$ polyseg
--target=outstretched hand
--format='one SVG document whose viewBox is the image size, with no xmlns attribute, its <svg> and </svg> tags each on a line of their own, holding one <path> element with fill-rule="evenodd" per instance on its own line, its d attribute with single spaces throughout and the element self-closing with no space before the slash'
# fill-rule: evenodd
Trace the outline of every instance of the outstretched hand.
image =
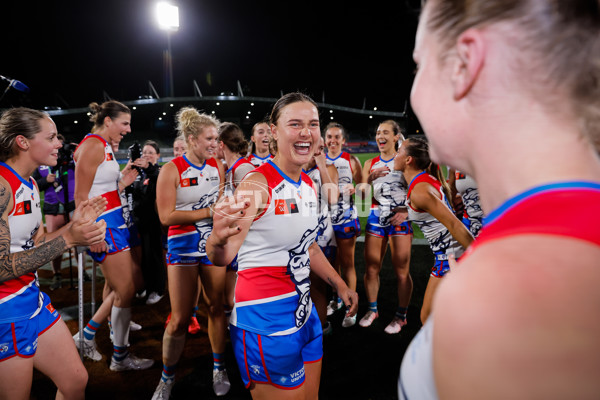
<svg viewBox="0 0 600 400">
<path fill-rule="evenodd" d="M 241 230 L 239 222 L 247 217 L 246 211 L 250 205 L 249 200 L 240 195 L 223 197 L 219 202 L 215 204 L 213 212 L 213 228 L 211 233 L 214 245 L 225 245 L 230 237 L 240 233 Z"/>
<path fill-rule="evenodd" d="M 338 295 L 343 301 L 346 306 L 346 312 L 345 317 L 352 317 L 357 314 L 358 308 L 358 295 L 356 291 L 346 288 L 345 291 L 338 292 Z"/>
</svg>

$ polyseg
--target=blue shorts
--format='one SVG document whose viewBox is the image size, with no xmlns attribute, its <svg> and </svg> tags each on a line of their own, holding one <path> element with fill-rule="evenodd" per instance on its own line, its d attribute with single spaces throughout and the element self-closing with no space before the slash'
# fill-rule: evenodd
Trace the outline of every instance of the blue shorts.
<svg viewBox="0 0 600 400">
<path fill-rule="evenodd" d="M 187 256 L 169 253 L 166 253 L 166 260 L 167 266 L 191 266 L 206 265 L 211 266 L 213 265 L 207 256 Z"/>
<path fill-rule="evenodd" d="M 412 235 L 413 231 L 411 223 L 407 221 L 402 222 L 400 225 L 391 225 L 383 226 L 379 224 L 379 217 L 371 213 L 367 219 L 366 234 L 383 238 L 393 236 Z"/>
<path fill-rule="evenodd" d="M 323 341 L 321 324 L 316 310 L 313 304 L 311 315 L 306 323 L 300 330 L 290 335 L 274 336 L 267 336 L 254 333 L 231 325 L 230 332 L 232 345 L 243 382 L 247 388 L 253 383 L 267 383 L 282 389 L 294 389 L 299 387 L 304 383 L 305 377 L 304 364 L 321 361 L 323 354 Z"/>
<path fill-rule="evenodd" d="M 334 223 L 333 227 L 336 238 L 348 239 L 360 236 L 361 232 L 360 223 L 358 217 L 347 222 L 335 225 Z"/>
<path fill-rule="evenodd" d="M 232 262 L 228 265 L 227 266 L 227 271 L 232 271 L 237 272 L 238 270 L 237 253 L 236 255 Z"/>
<path fill-rule="evenodd" d="M 106 231 L 105 241 L 108 245 L 108 250 L 105 252 L 97 253 L 86 250 L 93 260 L 100 263 L 103 262 L 107 255 L 118 253 L 140 245 L 141 243 L 138 231 L 134 224 L 129 228 L 107 228 Z"/>
<path fill-rule="evenodd" d="M 37 347 L 38 337 L 55 324 L 60 318 L 58 311 L 54 309 L 48 296 L 42 292 L 43 300 L 43 305 L 38 315 L 30 319 L 22 320 L 17 322 L 0 324 L 0 362 L 16 356 L 25 358 L 34 357 Z"/>
<path fill-rule="evenodd" d="M 450 270 L 448 259 L 449 256 L 442 252 L 434 252 L 435 259 L 435 263 L 432 268 L 430 276 L 438 278 L 442 278 L 445 274 L 449 272 Z M 455 259 L 458 261 L 459 257 Z"/>
</svg>

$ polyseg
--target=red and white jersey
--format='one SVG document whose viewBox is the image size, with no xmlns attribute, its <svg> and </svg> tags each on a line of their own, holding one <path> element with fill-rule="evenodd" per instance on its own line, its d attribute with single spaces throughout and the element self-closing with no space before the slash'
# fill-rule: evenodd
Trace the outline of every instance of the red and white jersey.
<svg viewBox="0 0 600 400">
<path fill-rule="evenodd" d="M 185 155 L 176 158 L 171 161 L 177 168 L 179 175 L 179 184 L 176 190 L 176 210 L 195 210 L 209 207 L 217 201 L 219 194 L 219 187 L 221 179 L 217 163 L 222 162 L 214 158 L 208 159 L 201 166 L 193 165 Z M 173 254 L 192 256 L 206 256 L 205 250 L 206 240 L 212 231 L 212 218 L 207 218 L 198 221 L 194 224 L 184 225 L 171 225 L 168 230 L 168 252 Z"/>
<path fill-rule="evenodd" d="M 343 150 L 337 157 L 332 159 L 326 154 L 326 164 L 335 166 L 338 172 L 339 198 L 337 204 L 331 207 L 331 215 L 332 223 L 335 225 L 343 224 L 352 221 L 358 217 L 357 209 L 356 209 L 352 195 L 345 194 L 343 188 L 347 185 L 353 183 L 353 173 L 351 159 L 351 155 Z"/>
<path fill-rule="evenodd" d="M 446 260 L 449 255 L 454 254 L 456 258 L 460 257 L 464 252 L 464 248 L 452 236 L 447 228 L 433 216 L 426 212 L 417 210 L 410 205 L 410 194 L 415 185 L 421 182 L 426 182 L 435 188 L 440 194 L 443 202 L 451 209 L 451 207 L 442 189 L 439 180 L 423 171 L 413 178 L 410 183 L 407 195 L 408 213 L 408 220 L 415 223 L 419 227 L 429 244 L 431 249 L 439 260 Z"/>
<path fill-rule="evenodd" d="M 247 170 L 246 174 L 255 168 L 253 164 L 244 157 L 240 157 L 232 166 L 227 169 L 226 173 L 226 177 L 225 195 L 230 197 L 234 193 L 237 186 L 235 183 L 235 178 L 236 172 L 240 167 L 243 168 L 239 171 Z"/>
<path fill-rule="evenodd" d="M 80 146 L 87 140 L 95 139 L 101 141 L 104 146 L 104 159 L 97 168 L 92 185 L 89 192 L 88 198 L 92 198 L 98 196 L 104 197 L 108 202 L 106 211 L 97 220 L 104 219 L 107 224 L 107 228 L 127 228 L 129 211 L 119 194 L 118 189 L 118 184 L 120 177 L 120 167 L 114 155 L 111 145 L 104 139 L 100 136 L 95 134 L 87 134 L 78 146 Z"/>
<path fill-rule="evenodd" d="M 269 154 L 268 155 L 264 157 L 260 157 L 254 153 L 252 153 L 247 156 L 247 160 L 251 163 L 256 167 L 260 166 L 268 161 L 273 159 L 273 155 Z"/>
<path fill-rule="evenodd" d="M 268 183 L 269 199 L 262 212 L 255 218 L 245 239 L 238 253 L 238 275 L 235 291 L 235 303 L 231 318 L 231 324 L 246 330 L 265 335 L 283 335 L 298 331 L 309 318 L 312 306 L 310 294 L 310 262 L 308 250 L 315 240 L 319 226 L 319 217 L 316 191 L 310 178 L 303 172 L 297 182 L 287 176 L 273 163 L 269 161 L 254 171 L 265 176 Z"/>
<path fill-rule="evenodd" d="M 41 226 L 42 216 L 39 193 L 34 179 L 25 180 L 7 164 L 0 162 L 0 175 L 10 184 L 14 206 L 8 215 L 8 222 L 11 240 L 10 245 L 10 253 L 15 253 L 34 248 L 34 238 Z M 42 305 L 43 298 L 39 288 L 37 272 L 31 272 L 16 278 L 0 283 L 0 323 L 13 322 L 30 318 L 37 315 Z"/>
</svg>

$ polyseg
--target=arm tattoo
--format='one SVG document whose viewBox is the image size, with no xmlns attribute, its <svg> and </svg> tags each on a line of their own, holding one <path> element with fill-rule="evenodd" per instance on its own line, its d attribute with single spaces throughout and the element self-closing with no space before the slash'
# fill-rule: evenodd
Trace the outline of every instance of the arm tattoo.
<svg viewBox="0 0 600 400">
<path fill-rule="evenodd" d="M 37 247 L 24 251 L 13 253 L 10 252 L 10 230 L 5 212 L 10 201 L 10 194 L 5 187 L 0 185 L 0 282 L 7 281 L 34 271 L 57 257 L 62 255 L 67 248 L 66 242 L 61 235 Z"/>
</svg>

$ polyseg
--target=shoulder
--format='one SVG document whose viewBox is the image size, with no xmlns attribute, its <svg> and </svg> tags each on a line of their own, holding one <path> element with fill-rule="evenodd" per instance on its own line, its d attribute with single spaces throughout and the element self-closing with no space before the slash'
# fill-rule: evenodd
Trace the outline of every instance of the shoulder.
<svg viewBox="0 0 600 400">
<path fill-rule="evenodd" d="M 507 381 L 527 392 L 538 390 L 539 382 L 531 379 L 531 371 L 537 371 L 536 375 L 566 382 L 579 380 L 582 371 L 573 372 L 570 364 L 575 360 L 582 365 L 591 361 L 592 357 L 587 353 L 600 351 L 600 320 L 588 317 L 595 314 L 600 303 L 600 271 L 597 267 L 600 248 L 582 241 L 555 236 L 541 235 L 521 235 L 500 239 L 480 245 L 444 277 L 437 290 L 433 305 L 434 331 L 434 366 L 441 395 L 460 398 L 456 390 L 473 390 L 472 395 L 479 398 L 489 397 L 491 388 L 500 397 L 511 389 L 501 387 Z M 479 378 L 474 388 L 468 383 L 472 378 L 473 366 L 485 366 L 478 374 Z M 544 384 L 553 385 L 553 379 L 544 378 Z M 452 367 L 452 376 L 442 373 Z"/>
<path fill-rule="evenodd" d="M 12 195 L 13 193 L 11 186 L 7 180 L 2 176 L 0 174 L 0 213 L 4 215 L 4 214 L 12 209 L 13 197 Z"/>
</svg>

